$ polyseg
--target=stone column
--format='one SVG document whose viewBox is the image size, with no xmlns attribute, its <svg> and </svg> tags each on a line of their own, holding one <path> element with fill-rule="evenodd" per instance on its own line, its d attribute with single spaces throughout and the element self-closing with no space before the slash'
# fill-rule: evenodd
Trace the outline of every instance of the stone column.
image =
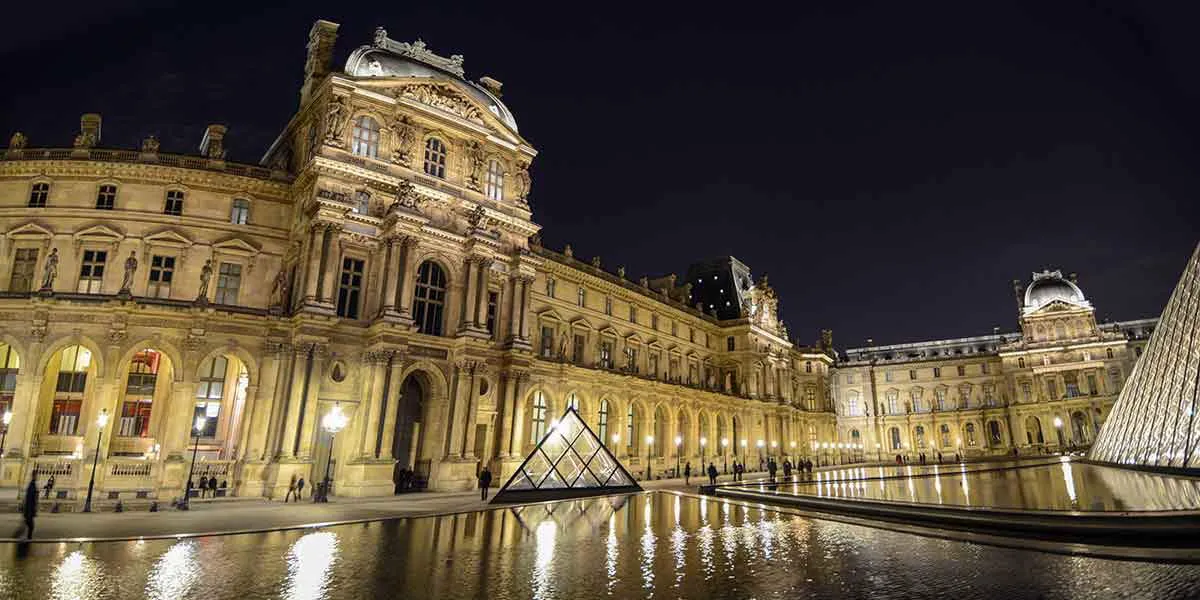
<svg viewBox="0 0 1200 600">
<path fill-rule="evenodd" d="M 387 457 L 395 458 L 391 455 L 394 439 L 397 416 L 403 400 L 401 396 L 402 392 L 404 363 L 400 354 L 394 352 L 389 367 L 391 371 L 390 379 L 386 391 L 386 400 L 381 406 L 381 415 L 382 429 L 376 435 L 376 445 L 375 452 L 376 458 Z M 427 401 L 432 402 L 432 397 Z"/>
<path fill-rule="evenodd" d="M 300 414 L 300 420 L 297 427 L 298 437 L 292 447 L 296 449 L 295 456 L 301 459 L 311 459 L 316 430 L 321 416 L 318 410 L 319 390 L 328 350 L 323 345 L 314 345 L 311 373 L 308 377 L 307 393 L 303 399 L 303 410 Z"/>
<path fill-rule="evenodd" d="M 353 454 L 354 458 L 373 458 L 384 397 L 387 391 L 385 385 L 390 384 L 387 363 L 390 354 L 385 351 L 364 352 L 363 367 L 366 372 L 363 384 L 363 393 L 365 397 L 361 403 L 360 415 L 361 427 Z"/>
<path fill-rule="evenodd" d="M 395 303 L 399 308 L 398 312 L 405 318 L 412 319 L 412 306 L 414 290 L 419 266 L 416 262 L 418 254 L 418 239 L 412 235 L 402 239 L 401 246 L 400 269 L 397 281 L 397 297 Z"/>
<path fill-rule="evenodd" d="M 310 371 L 313 367 L 314 358 L 311 354 L 315 344 L 297 344 L 293 349 L 293 364 L 291 372 L 291 380 L 284 418 L 282 434 L 279 445 L 279 456 L 294 457 L 299 446 L 298 429 L 304 407 L 306 381 Z"/>
<path fill-rule="evenodd" d="M 470 367 L 467 389 L 465 391 L 465 405 L 464 438 L 462 453 L 465 458 L 469 459 L 484 458 L 474 456 L 474 448 L 476 439 L 478 403 L 477 379 L 485 372 L 485 365 L 480 362 L 474 362 Z"/>
<path fill-rule="evenodd" d="M 526 315 L 530 306 L 531 286 L 533 279 L 532 277 L 521 277 L 521 300 L 519 318 L 518 338 L 522 340 L 529 340 L 529 335 L 527 329 L 528 325 Z"/>
<path fill-rule="evenodd" d="M 525 398 L 528 392 L 531 381 L 527 372 L 523 371 L 516 371 L 512 374 L 516 381 L 513 402 L 514 408 L 511 419 L 511 454 L 523 458 L 525 446 L 524 423 Z"/>
<path fill-rule="evenodd" d="M 479 262 L 477 291 L 475 303 L 476 308 L 473 320 L 475 327 L 481 329 L 486 329 L 486 316 L 488 291 L 490 279 L 490 272 L 493 261 L 490 259 L 481 259 Z"/>
<path fill-rule="evenodd" d="M 322 303 L 331 304 L 336 304 L 338 274 L 340 270 L 340 255 L 338 237 L 342 227 L 336 224 L 331 224 L 326 230 L 323 245 L 324 257 L 321 271 L 322 275 L 320 289 L 324 292 L 320 295 Z"/>
<path fill-rule="evenodd" d="M 38 400 L 38 390 L 35 384 L 37 380 L 32 372 L 17 374 L 13 398 L 12 411 L 13 417 L 8 429 L 6 444 L 3 449 L 5 458 L 18 458 L 30 456 L 29 442 L 32 438 L 33 425 L 36 420 L 36 415 Z"/>
<path fill-rule="evenodd" d="M 479 257 L 470 256 L 465 259 L 466 280 L 464 282 L 459 324 L 459 331 L 473 327 L 475 312 L 475 302 L 477 298 L 478 283 L 476 274 L 479 268 Z"/>
<path fill-rule="evenodd" d="M 163 421 L 163 428 L 160 455 L 168 458 L 183 459 L 188 450 L 188 446 L 192 433 L 192 419 L 195 402 L 195 383 L 186 380 L 182 382 L 173 382 L 170 402 L 167 407 L 167 417 Z"/>
<path fill-rule="evenodd" d="M 502 377 L 504 381 L 501 387 L 504 396 L 498 404 L 502 407 L 500 417 L 499 450 L 499 459 L 506 459 L 513 455 L 512 433 L 513 429 L 513 420 L 516 408 L 516 389 L 518 372 L 512 371 Z"/>
<path fill-rule="evenodd" d="M 254 395 L 247 389 L 247 396 L 252 403 L 249 418 L 247 442 L 242 446 L 243 458 L 257 461 L 266 459 L 266 445 L 269 432 L 271 415 L 274 411 L 275 393 L 281 359 L 281 343 L 268 343 L 264 349 L 267 356 L 259 375 L 258 385 L 254 386 Z"/>
<path fill-rule="evenodd" d="M 264 461 L 280 455 L 283 448 L 283 433 L 286 423 L 286 418 L 290 403 L 290 388 L 293 378 L 296 360 L 296 355 L 291 345 L 282 342 L 274 349 L 278 362 L 274 386 L 269 392 L 272 398 L 271 403 L 271 409 L 266 419 L 267 423 L 266 441 L 264 447 Z"/>
<path fill-rule="evenodd" d="M 379 296 L 378 300 L 379 310 L 377 314 L 381 316 L 395 311 L 396 281 L 398 275 L 399 245 L 395 237 L 390 237 L 383 241 L 386 246 L 381 279 L 379 283 Z"/>
<path fill-rule="evenodd" d="M 323 253 L 322 253 L 324 234 L 327 224 L 320 222 L 311 224 L 308 248 L 305 260 L 303 297 L 305 302 L 317 302 L 319 298 L 318 288 L 320 280 L 320 266 L 323 262 Z"/>
<path fill-rule="evenodd" d="M 450 434 L 448 457 L 452 459 L 460 458 L 462 454 L 465 427 L 459 427 L 458 423 L 466 418 L 465 414 L 466 410 L 468 390 L 468 378 L 471 367 L 469 361 L 462 361 L 455 366 L 455 373 L 449 401 L 450 407 L 447 424 Z"/>
</svg>

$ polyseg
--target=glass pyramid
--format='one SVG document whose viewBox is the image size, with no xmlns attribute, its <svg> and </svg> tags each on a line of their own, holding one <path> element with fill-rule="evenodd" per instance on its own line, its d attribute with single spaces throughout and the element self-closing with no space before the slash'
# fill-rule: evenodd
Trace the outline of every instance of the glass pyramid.
<svg viewBox="0 0 1200 600">
<path fill-rule="evenodd" d="M 1198 408 L 1198 369 L 1200 365 L 1200 246 L 1198 244 L 1163 312 L 1142 356 L 1138 359 L 1089 455 L 1092 460 L 1153 467 L 1200 468 L 1200 421 L 1196 414 Z"/>
<path fill-rule="evenodd" d="M 568 407 L 567 411 L 551 428 L 491 501 L 499 503 L 533 500 L 543 500 L 608 494 L 616 492 L 641 491 L 640 487 L 584 422 L 574 408 Z"/>
</svg>

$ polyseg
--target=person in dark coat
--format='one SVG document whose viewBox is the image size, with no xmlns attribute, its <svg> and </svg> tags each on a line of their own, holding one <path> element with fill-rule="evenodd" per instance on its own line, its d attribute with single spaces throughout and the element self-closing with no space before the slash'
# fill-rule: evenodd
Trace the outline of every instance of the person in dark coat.
<svg viewBox="0 0 1200 600">
<path fill-rule="evenodd" d="M 481 500 L 486 501 L 487 499 L 488 490 L 492 481 L 492 474 L 487 466 L 485 466 L 480 473 L 478 477 L 479 486 L 481 490 Z"/>
<path fill-rule="evenodd" d="M 685 485 L 689 485 L 689 483 L 691 472 L 691 467 L 690 461 L 686 463 L 684 471 L 685 479 Z"/>
<path fill-rule="evenodd" d="M 43 498 L 49 499 L 51 493 L 55 485 L 55 478 L 52 474 L 48 479 L 44 487 L 45 494 Z"/>
<path fill-rule="evenodd" d="M 216 478 L 213 477 L 209 479 L 208 489 L 209 487 L 210 497 L 215 498 L 216 496 L 217 486 L 218 482 Z"/>
<path fill-rule="evenodd" d="M 296 495 L 296 489 L 297 475 L 293 473 L 290 480 L 288 490 L 285 496 L 285 504 L 290 500 L 288 499 L 295 498 L 298 502 L 299 498 Z"/>
<path fill-rule="evenodd" d="M 204 498 L 206 494 L 208 487 L 208 480 L 207 476 L 202 476 L 199 482 L 199 492 L 200 498 Z"/>
<path fill-rule="evenodd" d="M 303 477 L 300 477 L 297 482 L 297 489 L 296 496 L 297 500 L 303 497 L 303 492 L 305 485 L 305 481 Z"/>
<path fill-rule="evenodd" d="M 26 539 L 32 539 L 34 528 L 34 522 L 38 509 L 38 489 L 36 483 L 36 471 L 25 490 L 25 495 L 22 504 L 22 512 L 26 535 Z"/>
<path fill-rule="evenodd" d="M 776 479 L 777 465 L 773 459 L 768 460 L 767 467 L 769 474 L 770 480 L 773 481 Z"/>
<path fill-rule="evenodd" d="M 710 462 L 710 464 L 707 469 L 707 473 L 709 477 L 710 483 L 715 485 L 718 477 L 718 472 L 714 464 Z"/>
</svg>

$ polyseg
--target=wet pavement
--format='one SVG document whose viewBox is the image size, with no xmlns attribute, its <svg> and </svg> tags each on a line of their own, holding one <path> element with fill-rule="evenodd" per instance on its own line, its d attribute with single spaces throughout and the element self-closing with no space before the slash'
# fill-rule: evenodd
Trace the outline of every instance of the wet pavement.
<svg viewBox="0 0 1200 600">
<path fill-rule="evenodd" d="M 807 517 L 729 501 L 659 492 L 320 528 L 211 537 L 120 542 L 0 545 L 0 598 L 280 598 L 329 599 L 383 597 L 444 598 L 959 598 L 1188 598 L 1200 583 L 1200 566 L 1126 562 L 984 546 Z"/>
</svg>

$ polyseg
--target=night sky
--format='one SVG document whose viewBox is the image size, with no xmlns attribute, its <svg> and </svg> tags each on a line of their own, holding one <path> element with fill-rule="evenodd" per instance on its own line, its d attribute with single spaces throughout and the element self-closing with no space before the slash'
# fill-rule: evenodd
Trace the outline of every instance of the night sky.
<svg viewBox="0 0 1200 600">
<path fill-rule="evenodd" d="M 477 7 L 447 2 L 279 4 L 259 9 L 249 2 L 114 2 L 22 4 L 0 42 L 0 145 L 18 128 L 38 147 L 68 147 L 84 111 L 104 114 L 103 147 L 133 147 L 148 133 L 161 137 L 164 151 L 195 153 L 206 123 L 226 123 L 231 159 L 256 163 L 297 107 L 308 29 L 317 17 L 341 23 L 335 68 L 381 24 L 395 40 L 423 39 L 438 54 L 464 53 L 468 77 L 497 77 L 524 136 L 542 153 L 532 166 L 534 215 L 550 248 L 570 242 L 583 260 L 599 254 L 609 270 L 625 264 L 630 278 L 686 271 L 688 263 L 730 253 L 771 278 L 793 337 L 811 344 L 820 328 L 832 328 L 838 347 L 976 335 L 1017 328 L 1010 281 L 1047 267 L 1074 273 L 1102 319 L 1123 320 L 1158 315 L 1199 236 L 1200 139 L 1200 41 L 1192 30 L 1197 16 L 1182 8 L 1106 2 L 829 2 L 769 11 L 748 3 L 723 3 L 717 11 L 696 2 L 672 7 L 562 2 L 540 8 L 493 2 Z"/>
</svg>

